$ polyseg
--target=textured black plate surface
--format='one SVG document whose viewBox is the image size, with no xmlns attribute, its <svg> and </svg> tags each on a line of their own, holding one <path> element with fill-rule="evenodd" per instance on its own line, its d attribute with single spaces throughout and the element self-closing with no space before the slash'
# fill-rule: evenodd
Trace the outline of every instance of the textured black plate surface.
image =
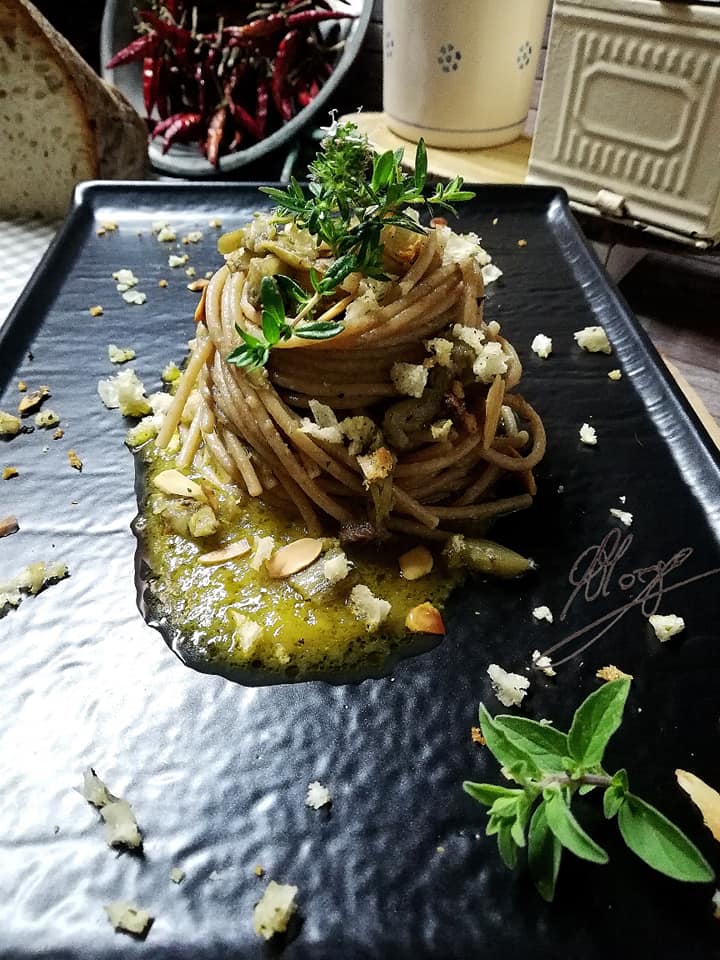
<svg viewBox="0 0 720 960">
<path fill-rule="evenodd" d="M 560 668 L 554 681 L 536 675 L 522 712 L 564 725 L 580 698 L 596 686 L 595 669 L 612 662 L 636 676 L 624 726 L 611 745 L 607 765 L 628 766 L 635 790 L 676 819 L 719 867 L 715 843 L 675 784 L 673 770 L 685 767 L 718 786 L 720 629 L 720 469 L 716 453 L 576 230 L 562 194 L 547 189 L 483 188 L 463 212 L 461 229 L 476 229 L 506 274 L 489 296 L 488 317 L 500 319 L 526 365 L 523 391 L 544 416 L 550 439 L 534 510 L 498 525 L 497 537 L 536 558 L 539 570 L 521 582 L 471 582 L 447 607 L 448 637 L 432 651 L 398 663 L 390 677 L 337 686 L 318 682 L 250 688 L 184 667 L 138 613 L 134 580 L 134 462 L 122 442 L 127 425 L 97 398 L 97 381 L 118 371 L 106 360 L 109 342 L 137 349 L 136 369 L 149 388 L 158 389 L 161 366 L 183 357 L 195 301 L 184 272 L 167 268 L 168 248 L 149 233 L 156 219 L 206 234 L 200 244 L 183 248 L 201 276 L 219 263 L 209 219 L 218 215 L 227 229 L 240 225 L 262 201 L 253 188 L 99 184 L 80 190 L 77 206 L 0 336 L 0 409 L 15 408 L 18 379 L 49 385 L 66 437 L 39 430 L 0 445 L 2 465 L 15 464 L 21 476 L 0 484 L 1 513 L 18 515 L 21 533 L 0 541 L 0 579 L 34 559 L 64 559 L 72 575 L 0 619 L 0 955 L 4 958 L 261 958 L 411 958 L 708 957 L 719 949 L 709 886 L 683 886 L 654 874 L 622 847 L 588 798 L 586 822 L 612 854 L 610 867 L 593 866 L 565 857 L 555 904 L 541 902 L 522 871 L 508 872 L 484 832 L 485 814 L 459 787 L 463 778 L 497 779 L 497 765 L 469 739 L 480 698 L 500 712 L 485 672 L 490 661 L 522 672 L 533 652 L 578 634 L 555 658 L 596 642 Z M 144 857 L 118 856 L 106 847 L 98 817 L 73 789 L 88 764 L 134 806 L 146 838 Z M 274 880 L 298 884 L 300 923 L 289 940 L 265 946 L 252 932 L 252 908 L 266 884 L 252 873 L 258 862 Z M 632 539 L 621 560 L 574 593 L 568 578 L 577 558 L 607 536 Z M 621 575 L 642 569 L 661 610 L 686 617 L 686 633 L 661 646 L 634 600 L 646 587 Z M 145 944 L 112 932 L 101 905 L 121 897 L 147 907 L 157 917 Z M 613 343 L 613 357 L 580 353 L 571 332 L 591 323 L 603 323 Z M 149 302 L 140 308 L 123 304 L 110 275 L 122 266 L 133 269 Z M 303 806 L 308 782 L 325 782 L 335 799 L 329 816 Z M 545 362 L 530 354 L 529 343 L 538 330 L 554 337 L 554 354 Z M 628 531 L 609 516 L 621 496 L 635 521 Z M 585 420 L 597 427 L 598 447 L 580 445 L 577 430 Z M 554 610 L 555 624 L 535 623 L 530 611 L 540 603 Z M 80 475 L 66 463 L 70 446 L 85 462 Z M 119 232 L 95 236 L 103 220 L 117 220 Z M 188 874 L 178 887 L 167 876 L 176 864 Z M 87 308 L 99 302 L 106 312 L 93 320 Z M 606 378 L 613 366 L 624 370 L 619 383 Z M 666 567 L 686 547 L 682 566 Z"/>
</svg>

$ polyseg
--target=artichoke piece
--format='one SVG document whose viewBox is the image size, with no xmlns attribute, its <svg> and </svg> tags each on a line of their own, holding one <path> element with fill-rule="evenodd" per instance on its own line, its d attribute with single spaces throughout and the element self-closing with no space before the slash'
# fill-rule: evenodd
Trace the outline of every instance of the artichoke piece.
<svg viewBox="0 0 720 960">
<path fill-rule="evenodd" d="M 443 550 L 442 556 L 450 570 L 469 569 L 498 577 L 511 578 L 524 573 L 533 566 L 532 561 L 504 546 L 489 540 L 465 537 L 459 534 L 451 537 Z"/>
</svg>

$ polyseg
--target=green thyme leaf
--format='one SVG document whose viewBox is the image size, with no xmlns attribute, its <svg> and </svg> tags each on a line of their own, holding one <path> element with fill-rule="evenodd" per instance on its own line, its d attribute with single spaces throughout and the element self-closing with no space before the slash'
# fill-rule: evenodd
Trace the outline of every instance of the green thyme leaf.
<svg viewBox="0 0 720 960">
<path fill-rule="evenodd" d="M 325 321 L 318 321 L 296 327 L 293 332 L 298 338 L 313 340 L 326 340 L 334 337 L 343 332 L 344 328 L 342 324 Z"/>
<path fill-rule="evenodd" d="M 262 310 L 262 324 L 263 334 L 268 345 L 272 346 L 278 343 L 280 338 L 282 329 L 286 324 L 285 310 L 281 295 L 275 280 L 269 276 L 264 276 L 261 281 L 260 292 L 260 299 Z"/>
<path fill-rule="evenodd" d="M 278 285 L 281 293 L 288 301 L 292 301 L 297 307 L 302 308 L 309 301 L 310 296 L 302 287 L 289 277 L 284 275 L 276 275 L 274 279 Z"/>
<path fill-rule="evenodd" d="M 577 821 L 571 811 L 562 792 L 558 788 L 546 790 L 544 794 L 546 818 L 549 828 L 562 845 L 577 856 L 588 861 L 603 864 L 608 862 L 608 855 L 584 830 Z"/>
<path fill-rule="evenodd" d="M 630 679 L 620 679 L 606 683 L 587 698 L 576 711 L 568 736 L 568 744 L 571 755 L 578 764 L 586 768 L 594 767 L 601 762 L 608 742 L 622 722 L 623 713 L 630 686 Z"/>
<path fill-rule="evenodd" d="M 417 145 L 415 160 L 415 165 L 414 180 L 416 189 L 420 194 L 424 189 L 427 177 L 427 153 L 424 139 L 420 138 Z"/>
<path fill-rule="evenodd" d="M 349 253 L 337 258 L 328 271 L 315 288 L 320 294 L 326 294 L 331 292 L 351 273 L 357 269 L 358 265 L 358 258 L 354 253 Z"/>
<path fill-rule="evenodd" d="M 548 903 L 553 901 L 556 884 L 562 853 L 562 844 L 550 829 L 547 821 L 545 801 L 542 801 L 536 808 L 531 819 L 528 834 L 528 866 L 537 890 Z"/>
<path fill-rule="evenodd" d="M 655 808 L 632 793 L 627 793 L 618 814 L 618 823 L 621 834 L 627 846 L 652 868 L 674 879 L 689 882 L 711 882 L 714 878 L 714 871 L 697 848 L 684 834 L 681 830 Z"/>
</svg>

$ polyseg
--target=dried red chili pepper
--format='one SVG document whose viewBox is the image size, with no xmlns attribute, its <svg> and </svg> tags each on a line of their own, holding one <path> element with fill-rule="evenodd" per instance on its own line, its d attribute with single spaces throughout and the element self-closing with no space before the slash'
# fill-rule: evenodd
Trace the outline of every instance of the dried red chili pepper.
<svg viewBox="0 0 720 960">
<path fill-rule="evenodd" d="M 357 15 L 345 12 L 313 10 L 301 11 L 287 15 L 287 25 L 291 27 L 308 25 L 330 20 L 355 19 Z"/>
<path fill-rule="evenodd" d="M 275 106 L 283 120 L 287 121 L 292 118 L 294 111 L 288 74 L 299 49 L 302 37 L 300 30 L 291 30 L 284 37 L 279 45 L 275 59 L 271 84 L 272 95 Z"/>
<path fill-rule="evenodd" d="M 219 158 L 219 152 L 224 132 L 227 115 L 227 106 L 222 106 L 214 113 L 209 125 L 207 137 L 205 141 L 206 153 L 207 159 L 213 166 L 217 167 Z"/>
<path fill-rule="evenodd" d="M 106 66 L 107 69 L 113 69 L 118 66 L 142 60 L 147 56 L 152 55 L 155 51 L 157 44 L 157 38 L 152 34 L 148 34 L 137 38 L 113 56 Z"/>
<path fill-rule="evenodd" d="M 166 40 L 177 46 L 182 50 L 186 49 L 193 39 L 192 33 L 186 29 L 178 26 L 163 19 L 151 10 L 138 11 L 138 16 L 153 27 L 156 34 L 160 39 Z"/>
<path fill-rule="evenodd" d="M 255 117 L 258 133 L 258 139 L 262 139 L 265 135 L 267 123 L 269 96 L 268 86 L 265 81 L 259 81 L 257 85 L 256 113 Z"/>
<path fill-rule="evenodd" d="M 284 13 L 273 13 L 262 19 L 258 19 L 242 26 L 232 26 L 224 27 L 222 33 L 223 42 L 227 37 L 227 44 L 230 48 L 256 39 L 269 36 L 285 28 L 287 19 Z"/>
<path fill-rule="evenodd" d="M 202 115 L 198 113 L 176 113 L 157 124 L 152 135 L 154 137 L 164 134 L 162 152 L 166 153 L 172 144 L 177 141 L 181 142 L 190 140 L 201 130 Z"/>
</svg>

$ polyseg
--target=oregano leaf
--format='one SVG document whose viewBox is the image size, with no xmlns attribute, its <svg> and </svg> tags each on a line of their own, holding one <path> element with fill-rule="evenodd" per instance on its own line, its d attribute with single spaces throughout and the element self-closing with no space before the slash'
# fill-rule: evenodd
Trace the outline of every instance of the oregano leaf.
<svg viewBox="0 0 720 960">
<path fill-rule="evenodd" d="M 463 781 L 463 788 L 472 798 L 484 805 L 491 807 L 497 798 L 513 796 L 520 797 L 525 792 L 520 789 L 508 788 L 498 785 L 479 783 L 468 781 Z"/>
<path fill-rule="evenodd" d="M 677 826 L 650 804 L 631 793 L 627 793 L 618 814 L 618 825 L 625 843 L 637 856 L 654 869 L 674 879 L 687 882 L 711 882 L 714 878 L 714 871 L 698 849 Z"/>
<path fill-rule="evenodd" d="M 546 816 L 549 828 L 564 847 L 582 859 L 601 864 L 607 863 L 609 858 L 607 854 L 585 831 L 577 821 L 569 808 L 563 795 L 559 789 L 547 789 L 544 794 Z"/>
<path fill-rule="evenodd" d="M 600 764 L 609 740 L 621 724 L 626 700 L 630 689 L 630 680 L 625 678 L 608 682 L 588 696 L 576 711 L 568 735 L 568 744 L 571 755 L 578 765 L 588 768 Z"/>
<path fill-rule="evenodd" d="M 528 836 L 528 866 L 536 888 L 541 896 L 548 902 L 553 901 L 562 852 L 562 845 L 555 835 L 551 831 L 547 822 L 545 801 L 541 801 L 535 810 L 530 821 Z"/>
<path fill-rule="evenodd" d="M 537 765 L 545 772 L 563 772 L 566 768 L 563 758 L 568 754 L 567 735 L 553 727 L 521 716 L 507 715 L 498 715 L 493 718 L 494 724 L 503 731 L 508 739 L 516 746 L 532 757 Z"/>
<path fill-rule="evenodd" d="M 523 765 L 528 774 L 532 776 L 540 776 L 541 772 L 532 755 L 513 743 L 504 731 L 501 726 L 495 724 L 494 720 L 481 702 L 479 709 L 479 720 L 482 733 L 488 748 L 495 758 L 505 767 L 517 770 L 519 764 Z"/>
<path fill-rule="evenodd" d="M 510 869 L 514 869 L 517 864 L 518 847 L 512 835 L 512 825 L 509 823 L 502 823 L 498 831 L 497 838 L 498 847 L 501 857 L 506 865 Z"/>
<path fill-rule="evenodd" d="M 425 185 L 427 177 L 427 152 L 424 139 L 420 138 L 417 145 L 415 160 L 414 182 L 416 190 L 421 193 Z"/>
</svg>

